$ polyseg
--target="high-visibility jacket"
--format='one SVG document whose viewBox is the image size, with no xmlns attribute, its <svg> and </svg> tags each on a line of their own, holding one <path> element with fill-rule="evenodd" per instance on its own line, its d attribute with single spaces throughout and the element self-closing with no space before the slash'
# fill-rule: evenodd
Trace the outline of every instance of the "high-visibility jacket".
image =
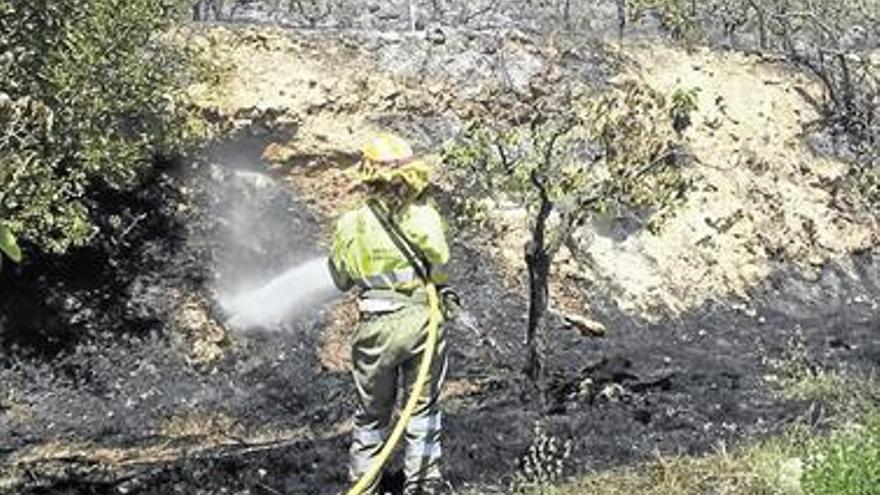
<svg viewBox="0 0 880 495">
<path fill-rule="evenodd" d="M 330 258 L 331 271 L 336 284 L 342 291 L 356 285 L 368 292 L 385 292 L 392 290 L 412 289 L 420 286 L 420 281 L 410 262 L 395 244 L 367 204 L 342 215 L 337 222 Z M 445 283 L 447 278 L 444 267 L 449 259 L 449 251 L 446 239 L 446 226 L 434 205 L 429 201 L 418 201 L 404 205 L 391 218 L 412 244 L 419 248 L 429 263 L 432 282 L 440 284 Z"/>
</svg>

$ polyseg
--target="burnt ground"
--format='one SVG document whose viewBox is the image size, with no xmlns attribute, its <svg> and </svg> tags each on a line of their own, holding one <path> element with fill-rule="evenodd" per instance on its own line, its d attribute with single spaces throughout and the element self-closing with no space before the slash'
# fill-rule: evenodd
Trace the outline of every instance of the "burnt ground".
<svg viewBox="0 0 880 495">
<path fill-rule="evenodd" d="M 346 373 L 325 369 L 317 355 L 325 315 L 320 312 L 275 328 L 243 334 L 228 332 L 217 345 L 224 351 L 218 359 L 194 361 L 174 317 L 182 298 L 195 297 L 208 315 L 210 294 L 218 287 L 259 280 L 319 253 L 325 219 L 310 211 L 282 187 L 250 174 L 260 139 L 251 135 L 252 148 L 237 146 L 234 161 L 222 148 L 214 153 L 228 160 L 223 168 L 206 163 L 170 166 L 139 191 L 112 199 L 121 222 L 107 225 L 95 246 L 63 257 L 33 257 L 21 268 L 0 273 L 4 294 L 0 307 L 0 492 L 90 494 L 337 493 L 346 486 L 347 421 L 354 408 L 353 390 Z M 550 401 L 542 405 L 522 377 L 525 305 L 521 296 L 506 289 L 477 245 L 456 242 L 453 276 L 479 329 L 452 326 L 451 381 L 469 384 L 446 401 L 446 473 L 458 491 L 503 492 L 517 469 L 518 460 L 534 441 L 535 422 L 543 420 L 550 435 L 573 442 L 566 472 L 572 474 L 639 462 L 658 454 L 693 454 L 778 432 L 805 414 L 811 404 L 782 399 L 764 378 L 775 371 L 768 361 L 786 355 L 793 338 L 803 343 L 814 366 L 868 373 L 880 366 L 878 258 L 869 252 L 826 268 L 818 281 L 803 280 L 781 260 L 778 272 L 748 301 L 717 301 L 677 318 L 651 323 L 625 316 L 608 303 L 593 304 L 610 332 L 605 339 L 589 339 L 555 321 L 549 340 Z M 596 287 L 589 292 L 594 301 L 608 300 Z"/>
</svg>

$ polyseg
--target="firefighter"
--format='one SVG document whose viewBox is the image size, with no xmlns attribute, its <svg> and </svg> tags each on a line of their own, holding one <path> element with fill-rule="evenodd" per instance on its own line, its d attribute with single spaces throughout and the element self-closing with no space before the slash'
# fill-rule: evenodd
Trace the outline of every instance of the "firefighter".
<svg viewBox="0 0 880 495">
<path fill-rule="evenodd" d="M 360 321 L 352 343 L 353 376 L 360 405 L 355 416 L 349 470 L 353 481 L 358 480 L 375 462 L 388 433 L 400 381 L 405 391 L 411 390 L 426 344 L 428 313 L 425 283 L 429 281 L 441 288 L 441 294 L 450 295 L 443 266 L 450 260 L 444 221 L 427 194 L 431 169 L 425 161 L 415 158 L 408 143 L 393 134 L 379 134 L 364 146 L 357 172 L 368 197 L 364 205 L 343 214 L 337 222 L 329 262 L 334 281 L 341 290 L 357 289 Z M 447 350 L 443 331 L 441 327 L 429 377 L 406 429 L 406 445 L 404 461 L 405 494 L 439 494 L 443 486 L 440 469 L 442 418 L 439 406 L 440 392 L 447 366 Z M 378 475 L 366 493 L 376 493 Z"/>
</svg>

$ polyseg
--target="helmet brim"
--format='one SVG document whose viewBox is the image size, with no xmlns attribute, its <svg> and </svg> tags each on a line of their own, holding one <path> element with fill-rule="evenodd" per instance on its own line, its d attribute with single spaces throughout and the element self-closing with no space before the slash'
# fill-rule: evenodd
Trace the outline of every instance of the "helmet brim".
<svg viewBox="0 0 880 495">
<path fill-rule="evenodd" d="M 360 181 L 366 183 L 391 183 L 397 180 L 402 180 L 416 192 L 421 192 L 429 186 L 434 167 L 424 159 L 414 159 L 400 165 L 376 164 L 366 161 L 359 163 L 352 174 Z"/>
</svg>

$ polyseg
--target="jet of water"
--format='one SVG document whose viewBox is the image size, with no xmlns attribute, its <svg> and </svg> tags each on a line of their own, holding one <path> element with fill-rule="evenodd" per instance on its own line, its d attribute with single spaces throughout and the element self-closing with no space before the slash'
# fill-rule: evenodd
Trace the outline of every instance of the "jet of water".
<svg viewBox="0 0 880 495">
<path fill-rule="evenodd" d="M 243 293 L 218 298 L 222 308 L 229 319 L 228 324 L 236 328 L 274 327 L 286 321 L 292 320 L 306 312 L 327 303 L 340 293 L 336 288 L 331 277 L 326 257 L 320 257 L 290 269 L 258 288 Z"/>
</svg>

